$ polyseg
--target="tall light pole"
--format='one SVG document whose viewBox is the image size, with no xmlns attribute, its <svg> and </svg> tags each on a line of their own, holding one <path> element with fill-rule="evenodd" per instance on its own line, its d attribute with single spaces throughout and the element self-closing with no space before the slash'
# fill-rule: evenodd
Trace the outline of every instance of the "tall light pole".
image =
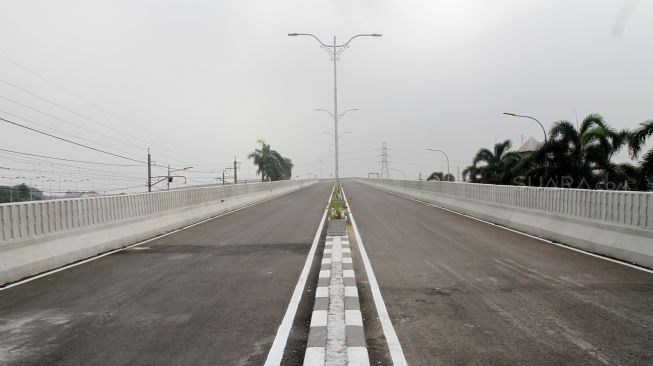
<svg viewBox="0 0 653 366">
<path fill-rule="evenodd" d="M 547 141 L 547 136 L 546 131 L 544 127 L 540 121 L 533 117 L 529 116 L 516 114 L 514 113 L 505 112 L 502 114 L 509 116 L 524 118 L 527 118 L 533 120 L 539 124 L 543 132 L 544 136 L 544 143 L 548 142 Z"/>
<path fill-rule="evenodd" d="M 336 40 L 336 36 L 333 37 L 333 45 L 328 45 L 323 42 L 315 35 L 306 33 L 289 33 L 288 36 L 308 36 L 314 38 L 329 54 L 333 63 L 334 85 L 334 110 L 332 114 L 334 121 L 335 158 L 335 175 L 336 181 L 339 181 L 338 147 L 338 120 L 339 116 L 338 114 L 337 91 L 337 62 L 341 53 L 347 48 L 349 47 L 349 43 L 354 39 L 358 37 L 381 37 L 381 34 L 359 34 L 352 37 L 344 44 L 338 45 Z"/>
<path fill-rule="evenodd" d="M 349 112 L 354 111 L 358 111 L 358 108 L 346 109 L 343 113 L 339 114 L 335 114 L 328 110 L 320 108 L 315 108 L 314 111 L 320 111 L 328 113 L 334 120 L 334 125 L 335 133 L 328 133 L 334 136 L 334 146 L 336 146 L 335 153 L 335 161 L 336 181 L 339 177 L 338 173 L 339 171 L 339 157 L 340 153 L 339 144 L 339 139 L 343 137 L 343 135 L 351 132 L 345 132 L 339 135 L 338 134 L 338 127 L 339 121 L 343 116 Z"/>
<path fill-rule="evenodd" d="M 426 150 L 435 152 L 439 152 L 443 154 L 445 156 L 447 163 L 447 174 L 449 177 L 450 173 L 450 166 L 449 159 L 447 155 L 444 151 L 436 149 L 427 148 Z M 447 179 L 444 180 L 448 180 L 448 177 Z"/>
</svg>

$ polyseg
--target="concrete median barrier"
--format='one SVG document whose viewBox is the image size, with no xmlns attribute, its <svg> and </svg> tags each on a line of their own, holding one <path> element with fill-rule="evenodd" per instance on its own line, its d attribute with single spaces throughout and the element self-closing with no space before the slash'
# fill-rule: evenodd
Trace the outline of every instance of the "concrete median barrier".
<svg viewBox="0 0 653 366">
<path fill-rule="evenodd" d="M 653 192 L 641 192 L 609 191 L 491 185 L 453 182 L 410 181 L 371 179 L 358 179 L 362 183 L 394 193 L 426 202 L 536 236 L 588 251 L 653 269 Z"/>
<path fill-rule="evenodd" d="M 147 239 L 187 226 L 191 224 L 315 184 L 317 180 L 292 180 L 264 183 L 255 183 L 197 188 L 149 193 L 91 198 L 0 204 L 0 286 L 12 282 Z"/>
</svg>

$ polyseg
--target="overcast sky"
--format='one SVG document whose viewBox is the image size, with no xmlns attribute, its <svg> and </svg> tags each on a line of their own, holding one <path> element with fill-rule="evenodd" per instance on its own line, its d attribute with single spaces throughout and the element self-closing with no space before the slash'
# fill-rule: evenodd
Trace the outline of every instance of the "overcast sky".
<svg viewBox="0 0 653 366">
<path fill-rule="evenodd" d="M 305 177 L 310 173 L 327 177 L 333 173 L 332 136 L 333 120 L 313 108 L 333 109 L 333 69 L 328 55 L 313 38 L 286 36 L 290 32 L 312 33 L 327 42 L 344 41 L 357 33 L 383 33 L 382 38 L 357 38 L 338 62 L 339 109 L 359 108 L 341 119 L 341 131 L 352 131 L 342 138 L 341 176 L 363 176 L 380 170 L 381 143 L 387 140 L 389 168 L 404 171 L 409 179 L 447 168 L 441 155 L 423 151 L 428 147 L 448 151 L 453 173 L 469 164 L 476 150 L 509 137 L 518 149 L 522 136 L 542 139 L 541 129 L 534 122 L 500 115 L 505 111 L 533 115 L 547 126 L 560 119 L 575 121 L 590 113 L 600 113 L 616 128 L 631 128 L 653 116 L 653 2 L 601 1 L 462 1 L 214 1 L 36 1 L 22 0 L 0 2 L 0 54 L 87 101 L 80 100 L 0 56 L 0 117 L 128 157 L 144 161 L 149 146 L 157 164 L 196 168 L 192 183 L 212 181 L 235 156 L 242 162 L 240 177 L 255 176 L 246 158 L 260 137 L 296 163 L 295 176 Z M 0 152 L 0 169 L 0 176 L 14 177 L 13 182 L 46 176 L 67 190 L 75 180 L 101 191 L 143 185 L 146 167 L 76 165 L 84 170 Z M 71 145 L 6 123 L 0 123 L 0 148 L 63 158 L 122 164 L 138 164 Z M 391 177 L 402 178 L 401 173 L 391 170 Z"/>
</svg>

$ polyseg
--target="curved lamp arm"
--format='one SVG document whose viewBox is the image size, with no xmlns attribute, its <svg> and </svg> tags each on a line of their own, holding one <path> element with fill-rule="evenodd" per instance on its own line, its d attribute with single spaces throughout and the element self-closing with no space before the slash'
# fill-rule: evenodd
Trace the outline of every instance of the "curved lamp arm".
<svg viewBox="0 0 653 366">
<path fill-rule="evenodd" d="M 381 34 L 374 33 L 372 34 L 359 34 L 352 37 L 345 43 L 340 45 L 335 46 L 338 47 L 345 47 L 354 39 L 358 37 L 362 37 L 366 36 L 373 37 L 380 37 L 383 35 Z"/>
<path fill-rule="evenodd" d="M 330 46 L 321 41 L 318 37 L 312 34 L 306 33 L 288 33 L 288 36 L 309 36 L 313 38 L 323 46 L 326 47 L 333 47 L 332 45 Z"/>
</svg>

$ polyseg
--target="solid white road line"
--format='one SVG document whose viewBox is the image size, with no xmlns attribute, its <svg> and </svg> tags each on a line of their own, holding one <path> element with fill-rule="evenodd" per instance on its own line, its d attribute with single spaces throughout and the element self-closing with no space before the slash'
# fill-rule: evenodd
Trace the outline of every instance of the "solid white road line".
<svg viewBox="0 0 653 366">
<path fill-rule="evenodd" d="M 364 265 L 375 305 L 388 347 L 392 361 L 394 366 L 407 366 L 407 362 L 404 355 L 402 348 L 395 331 L 383 299 L 369 259 L 366 252 L 362 239 L 359 232 L 353 215 L 350 208 L 348 210 L 352 225 Z M 343 189 L 343 196 L 348 207 L 350 206 Z"/>
<path fill-rule="evenodd" d="M 293 191 L 287 192 L 278 196 L 271 197 L 262 201 L 250 204 L 234 210 L 212 217 L 203 220 L 161 235 L 124 247 L 100 254 L 96 256 L 42 273 L 4 286 L 0 287 L 0 291 L 4 290 L 48 276 L 55 273 L 87 263 L 104 257 L 119 252 L 124 251 L 137 246 L 174 234 L 178 232 L 204 223 L 239 211 L 250 207 L 299 191 L 294 189 Z M 309 185 L 303 188 L 311 187 Z"/>
<path fill-rule="evenodd" d="M 289 334 L 301 299 L 319 241 L 327 213 L 327 210 L 325 210 L 319 225 L 305 263 L 285 314 L 281 324 L 279 327 L 271 348 L 266 359 L 265 366 L 276 366 L 280 365 Z"/>
<path fill-rule="evenodd" d="M 386 190 L 375 186 L 372 187 L 393 195 L 411 200 L 417 202 L 429 205 L 449 212 L 475 220 L 481 222 L 516 233 L 550 244 L 566 249 L 615 263 L 649 273 L 653 273 L 653 270 L 626 262 L 604 256 L 573 247 L 529 234 L 518 230 L 499 225 L 489 221 L 481 219 L 462 213 L 431 203 Z"/>
</svg>

